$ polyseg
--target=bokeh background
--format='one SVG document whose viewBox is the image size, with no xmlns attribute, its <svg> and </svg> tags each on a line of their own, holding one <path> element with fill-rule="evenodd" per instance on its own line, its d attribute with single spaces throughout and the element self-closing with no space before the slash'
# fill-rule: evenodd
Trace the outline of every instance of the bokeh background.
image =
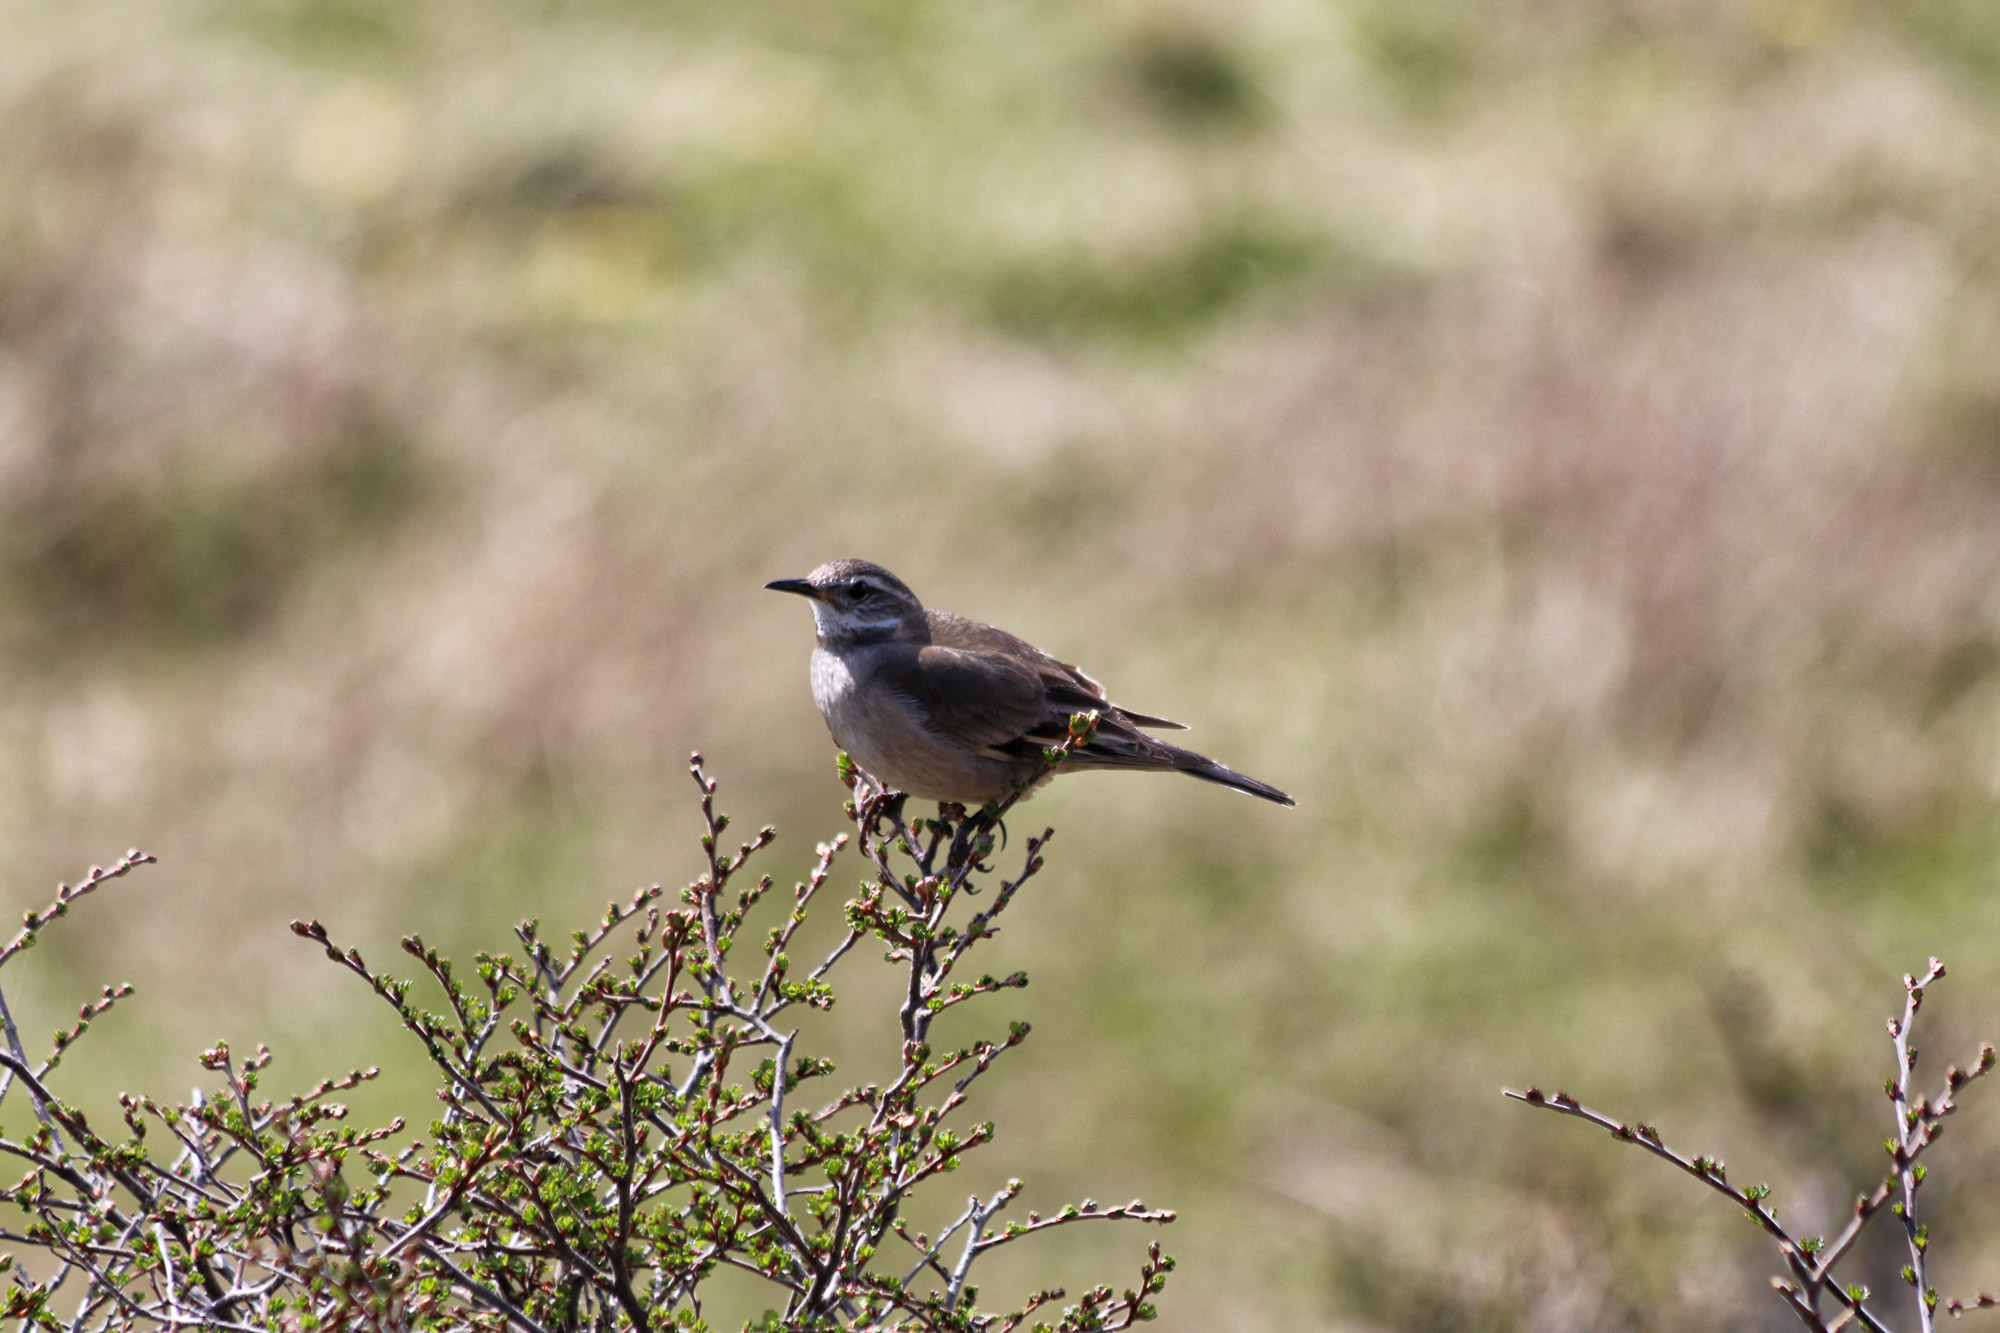
<svg viewBox="0 0 2000 1333">
<path fill-rule="evenodd" d="M 1086 1194 L 1179 1207 L 1164 1329 L 1752 1330 L 1788 1328 L 1757 1234 L 1687 1180 L 1582 1128 L 1501 1101 L 1501 1084 L 1562 1086 L 1776 1186 L 1781 1217 L 1830 1227 L 1882 1163 L 1884 1034 L 1902 972 L 1938 952 L 1953 970 L 1928 1011 L 1933 1070 L 2000 1023 L 2000 9 L 1985 0 L 860 0 L 712 5 L 630 0 L 10 0 L 0 52 L 0 854 L 11 911 L 136 842 L 163 862 L 55 929 L 7 978 L 30 1033 L 46 1032 L 106 980 L 141 988 L 63 1067 L 68 1092 L 184 1094 L 207 1041 L 271 1042 L 275 1090 L 395 1051 L 391 1025 L 284 925 L 311 914 L 382 963 L 409 930 L 464 955 L 530 914 L 566 928 L 638 884 L 696 873 L 686 752 L 703 748 L 740 819 L 780 826 L 769 868 L 788 883 L 840 821 L 830 746 L 808 697 L 806 609 L 758 586 L 850 553 L 886 562 L 926 597 L 1079 659 L 1133 705 L 1193 721 L 1192 743 L 1298 794 L 1290 813 L 1170 776 L 1070 778 L 1017 819 L 1059 828 L 1051 862 L 991 960 L 1035 979 L 986 1015 L 1033 1020 L 1037 1035 L 986 1095 L 1002 1137 L 947 1193 L 1026 1175 L 1032 1202 Z M 2000 1282 L 2000 1107 L 1973 1101 L 1934 1162 L 1935 1274 L 1951 1293 Z M 1124 1280 L 1146 1238 L 1136 1229 L 1054 1237 L 987 1275 L 994 1304 L 1048 1281 Z M 416 1069 L 394 1059 L 368 1109 L 422 1109 Z M 835 1039 L 857 1080 L 879 1051 L 866 1030 Z M 1864 1275 L 1886 1292 L 1902 1259 L 1878 1245 Z"/>
</svg>

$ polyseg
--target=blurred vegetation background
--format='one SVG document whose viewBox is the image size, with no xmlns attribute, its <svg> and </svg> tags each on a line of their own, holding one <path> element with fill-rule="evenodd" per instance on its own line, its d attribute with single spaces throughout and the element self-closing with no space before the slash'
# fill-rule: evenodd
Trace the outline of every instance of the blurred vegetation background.
<svg viewBox="0 0 2000 1333">
<path fill-rule="evenodd" d="M 8 977 L 30 1032 L 46 1032 L 106 980 L 142 988 L 62 1069 L 70 1093 L 183 1095 L 207 1041 L 272 1042 L 274 1091 L 394 1050 L 391 1025 L 283 925 L 311 914 L 380 963 L 411 929 L 463 956 L 529 913 L 566 928 L 639 883 L 696 873 L 687 751 L 703 748 L 740 820 L 778 823 L 783 878 L 840 826 L 830 745 L 807 695 L 805 611 L 758 586 L 850 553 L 886 562 L 932 603 L 999 623 L 1101 675 L 1121 700 L 1196 724 L 1191 743 L 1299 796 L 1292 813 L 1166 776 L 1068 778 L 1015 820 L 1058 827 L 1052 863 L 988 965 L 1029 967 L 1034 987 L 1000 1002 L 1037 1033 L 984 1103 L 1002 1138 L 951 1194 L 1026 1175 L 1032 1204 L 1085 1193 L 1179 1207 L 1162 1327 L 1181 1330 L 1783 1329 L 1758 1235 L 1665 1167 L 1500 1100 L 1501 1083 L 1558 1085 L 1776 1185 L 1781 1216 L 1834 1223 L 1882 1163 L 1885 1017 L 1927 952 L 1952 966 L 1930 1018 L 1934 1070 L 2000 1022 L 2000 8 L 1981 0 L 1172 0 L 676 4 L 633 0 L 11 0 L 0 73 L 0 858 L 16 911 L 135 842 L 163 864 L 61 926 Z M 2000 1280 L 2000 1110 L 1979 1095 L 1932 1166 L 1936 1275 L 1949 1293 Z M 987 1299 L 1125 1270 L 1138 1231 L 1049 1241 L 986 1276 Z M 409 1064 L 372 1097 L 425 1118 Z M 847 1071 L 864 1080 L 874 1032 L 848 1033 Z M 1886 1292 L 1902 1259 L 1878 1246 L 1865 1276 Z"/>
</svg>

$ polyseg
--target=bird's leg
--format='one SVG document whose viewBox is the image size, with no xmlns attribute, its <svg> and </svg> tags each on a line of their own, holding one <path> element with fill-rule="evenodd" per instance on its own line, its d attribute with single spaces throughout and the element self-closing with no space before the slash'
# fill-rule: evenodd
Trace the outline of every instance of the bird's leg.
<svg viewBox="0 0 2000 1333">
<path fill-rule="evenodd" d="M 884 886 L 894 891 L 913 910 L 922 911 L 922 902 L 909 889 L 890 863 L 890 854 L 898 842 L 916 861 L 918 838 L 903 818 L 903 810 L 908 798 L 906 793 L 888 789 L 857 766 L 851 770 L 855 775 L 855 822 L 861 834 L 861 851 L 874 862 Z M 874 790 L 864 792 L 863 777 Z M 885 839 L 883 828 L 885 823 L 891 831 Z"/>
<path fill-rule="evenodd" d="M 923 869 L 927 875 L 935 874 L 935 857 L 938 850 L 948 842 L 945 876 L 953 891 L 976 893 L 976 889 L 961 882 L 965 878 L 960 869 L 965 864 L 976 835 L 977 815 L 969 815 L 963 802 L 939 802 L 938 819 L 932 822 L 932 838 L 924 854 Z"/>
<path fill-rule="evenodd" d="M 901 812 L 907 797 L 904 793 L 879 786 L 867 799 L 864 811 L 871 828 L 877 830 L 880 822 L 887 821 L 900 833 L 905 833 Z"/>
<path fill-rule="evenodd" d="M 888 793 L 883 802 L 881 818 L 887 820 L 893 831 L 892 849 L 899 845 L 909 857 L 923 879 L 931 878 L 930 860 L 935 851 L 936 840 L 934 836 L 930 852 L 921 851 L 921 836 L 902 816 L 909 795 L 898 791 Z M 885 851 L 879 858 L 886 879 L 914 910 L 924 910 L 921 900 L 904 887 L 901 879 L 889 870 Z"/>
<path fill-rule="evenodd" d="M 903 817 L 903 810 L 908 798 L 906 793 L 895 791 L 886 793 L 882 801 L 878 818 L 888 822 L 896 838 L 900 839 L 910 850 L 914 859 L 917 839 Z"/>
<path fill-rule="evenodd" d="M 879 840 L 881 823 L 887 821 L 896 836 L 909 846 L 914 860 L 917 839 L 902 816 L 908 797 L 907 793 L 891 789 L 856 765 L 853 772 L 872 789 L 866 796 L 862 795 L 863 782 L 856 782 L 857 813 L 872 838 Z"/>
<path fill-rule="evenodd" d="M 842 777 L 853 792 L 857 813 L 869 821 L 872 828 L 874 819 L 888 818 L 900 825 L 902 805 L 907 799 L 907 795 L 891 788 L 883 781 L 853 761 L 851 756 L 841 753 L 839 769 Z"/>
<path fill-rule="evenodd" d="M 936 854 L 956 821 L 963 821 L 964 809 L 961 804 L 940 802 L 938 808 L 938 817 L 930 822 L 930 839 L 923 852 L 921 867 L 924 874 L 934 874 Z"/>
<path fill-rule="evenodd" d="M 1005 808 L 989 802 L 974 814 L 964 815 L 961 807 L 948 858 L 947 870 L 953 890 L 969 889 L 969 878 L 974 872 L 985 873 L 991 870 L 984 863 L 981 853 L 983 836 L 996 820 L 996 811 Z"/>
<path fill-rule="evenodd" d="M 975 816 L 973 822 L 976 826 L 973 847 L 975 854 L 971 868 L 978 873 L 992 873 L 993 867 L 978 853 L 979 843 L 977 835 L 996 830 L 999 836 L 998 850 L 1004 850 L 1007 844 L 1008 833 L 1004 820 L 1007 813 L 1026 791 L 1022 788 L 1003 800 L 988 803 Z M 993 849 L 988 847 L 986 854 L 990 854 Z"/>
</svg>

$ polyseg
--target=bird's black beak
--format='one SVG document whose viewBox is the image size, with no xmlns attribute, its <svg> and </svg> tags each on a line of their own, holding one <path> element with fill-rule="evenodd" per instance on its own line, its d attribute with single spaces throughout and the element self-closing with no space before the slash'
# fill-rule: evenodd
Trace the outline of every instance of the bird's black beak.
<svg viewBox="0 0 2000 1333">
<path fill-rule="evenodd" d="M 808 580 L 801 578 L 775 580 L 765 585 L 767 589 L 800 595 L 819 600 L 820 592 Z"/>
</svg>

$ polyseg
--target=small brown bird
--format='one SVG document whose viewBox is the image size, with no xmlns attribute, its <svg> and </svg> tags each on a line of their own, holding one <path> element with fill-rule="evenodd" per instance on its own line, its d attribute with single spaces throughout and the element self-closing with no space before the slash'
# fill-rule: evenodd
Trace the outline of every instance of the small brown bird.
<svg viewBox="0 0 2000 1333">
<path fill-rule="evenodd" d="M 904 583 L 878 564 L 848 558 L 823 565 L 804 578 L 777 580 L 766 587 L 811 598 L 818 632 L 810 669 L 813 695 L 837 745 L 880 782 L 920 798 L 977 805 L 1003 799 L 1041 768 L 1044 750 L 1067 738 L 1072 715 L 1095 710 L 1101 717 L 1093 738 L 1070 755 L 1063 768 L 1174 770 L 1291 807 L 1296 803 L 1284 792 L 1231 770 L 1203 755 L 1156 740 L 1139 728 L 1185 730 L 1181 724 L 1112 705 L 1097 681 L 1007 632 L 948 613 L 926 609 Z"/>
</svg>

